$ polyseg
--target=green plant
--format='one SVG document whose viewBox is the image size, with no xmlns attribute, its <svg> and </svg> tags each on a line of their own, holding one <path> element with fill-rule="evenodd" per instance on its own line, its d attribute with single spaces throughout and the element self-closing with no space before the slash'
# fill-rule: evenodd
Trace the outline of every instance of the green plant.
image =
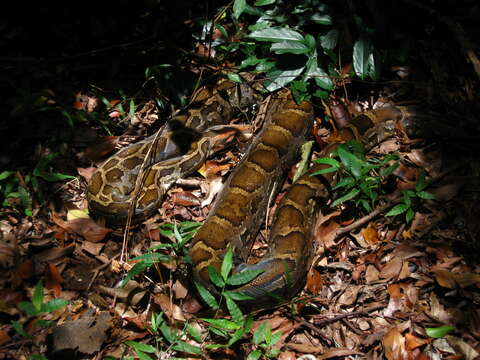
<svg viewBox="0 0 480 360">
<path fill-rule="evenodd" d="M 253 5 L 249 5 L 246 0 L 235 0 L 231 12 L 226 12 L 235 26 L 226 26 L 216 23 L 215 27 L 223 36 L 214 40 L 211 44 L 217 51 L 217 56 L 232 58 L 232 53 L 236 54 L 235 59 L 239 68 L 265 74 L 265 86 L 267 91 L 274 91 L 289 84 L 297 101 L 312 97 L 328 98 L 328 92 L 334 89 L 337 81 L 343 78 L 336 51 L 340 38 L 342 24 L 336 24 L 330 7 L 324 2 L 317 0 L 305 0 L 293 3 L 281 0 L 257 0 Z M 364 23 L 358 15 L 350 15 L 350 23 L 360 34 L 350 50 L 352 55 L 353 71 L 347 76 L 356 75 L 363 80 L 369 78 L 376 81 L 380 75 L 380 57 L 370 38 L 371 29 Z M 212 23 L 207 23 L 204 27 L 201 39 L 206 39 L 212 31 Z M 245 29 L 239 18 L 244 17 L 250 25 Z M 227 41 L 233 37 L 235 41 Z"/>
<path fill-rule="evenodd" d="M 18 304 L 19 308 L 29 316 L 33 317 L 37 317 L 43 314 L 52 312 L 65 306 L 69 304 L 68 300 L 60 299 L 53 299 L 45 303 L 44 300 L 44 288 L 41 280 L 35 286 L 31 302 L 22 301 Z M 23 325 L 16 321 L 12 321 L 12 325 L 15 330 L 21 335 L 25 337 L 30 337 L 30 335 L 23 329 Z M 52 321 L 38 319 L 35 323 L 39 326 L 49 326 L 54 322 Z"/>
<path fill-rule="evenodd" d="M 58 153 L 51 153 L 39 159 L 31 174 L 27 174 L 25 177 L 21 177 L 20 173 L 16 173 L 13 171 L 4 171 L 0 173 L 0 194 L 3 201 L 2 206 L 13 206 L 13 201 L 10 199 L 19 199 L 24 211 L 25 215 L 30 216 L 32 215 L 32 195 L 29 189 L 30 185 L 35 192 L 42 200 L 43 196 L 40 185 L 39 179 L 49 182 L 61 181 L 67 179 L 72 179 L 76 177 L 55 172 L 51 168 L 51 163 L 58 155 Z"/>
<path fill-rule="evenodd" d="M 254 334 L 252 339 L 253 343 L 259 347 L 248 355 L 247 360 L 256 360 L 262 356 L 262 352 L 267 358 L 276 358 L 280 351 L 279 349 L 274 349 L 273 346 L 281 339 L 282 333 L 279 331 L 272 334 L 270 326 L 268 323 L 264 322 L 257 329 Z"/>
<path fill-rule="evenodd" d="M 354 140 L 343 144 L 339 145 L 332 155 L 341 159 L 339 161 L 332 157 L 326 157 L 315 160 L 316 163 L 329 165 L 330 167 L 313 173 L 312 175 L 322 174 L 332 172 L 339 172 L 340 179 L 332 190 L 340 190 L 341 194 L 333 201 L 332 206 L 336 206 L 348 201 L 353 201 L 357 207 L 360 205 L 367 211 L 372 211 L 379 196 L 382 192 L 382 186 L 384 179 L 394 171 L 398 165 L 397 155 L 387 155 L 381 160 L 374 158 L 367 158 L 364 153 L 364 146 L 359 142 Z M 393 160 L 393 164 L 389 165 Z"/>
<path fill-rule="evenodd" d="M 171 243 L 162 244 L 154 246 L 148 249 L 146 254 L 141 255 L 131 259 L 133 261 L 137 261 L 133 267 L 128 272 L 124 279 L 121 281 L 120 286 L 124 286 L 134 277 L 146 271 L 153 265 L 160 262 L 171 262 L 173 258 L 172 253 L 176 256 L 186 256 L 187 252 L 185 245 L 194 235 L 196 231 L 201 224 L 197 222 L 184 221 L 177 225 L 177 223 L 169 224 L 162 224 L 159 230 L 160 234 L 172 240 Z M 156 252 L 160 250 L 169 252 L 167 254 Z M 185 257 L 185 261 L 189 261 L 189 259 Z"/>
<path fill-rule="evenodd" d="M 429 184 L 425 180 L 425 170 L 421 169 L 419 177 L 415 185 L 415 190 L 402 190 L 403 202 L 394 206 L 394 207 L 384 215 L 389 216 L 394 216 L 399 215 L 405 213 L 406 221 L 409 222 L 414 218 L 414 212 L 412 208 L 412 201 L 414 198 L 427 199 L 427 200 L 434 199 L 434 196 L 430 193 L 424 190 Z"/>
</svg>

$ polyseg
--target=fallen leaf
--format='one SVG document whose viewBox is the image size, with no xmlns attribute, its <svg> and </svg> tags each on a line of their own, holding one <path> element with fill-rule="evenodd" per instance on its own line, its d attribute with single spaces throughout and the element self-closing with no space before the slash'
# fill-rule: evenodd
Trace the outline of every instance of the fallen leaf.
<svg viewBox="0 0 480 360">
<path fill-rule="evenodd" d="M 191 192 L 189 191 L 183 191 L 179 192 L 173 193 L 171 197 L 173 204 L 177 205 L 188 206 L 196 206 L 200 205 L 200 199 Z"/>
<path fill-rule="evenodd" d="M 97 169 L 98 168 L 93 167 L 83 168 L 77 167 L 77 171 L 80 176 L 81 176 L 88 182 Z"/>
<path fill-rule="evenodd" d="M 316 358 L 320 360 L 333 358 L 338 357 L 345 357 L 349 356 L 358 355 L 362 356 L 365 355 L 364 353 L 354 350 L 346 348 L 336 348 L 325 351 L 321 356 L 320 356 Z"/>
<path fill-rule="evenodd" d="M 119 136 L 106 136 L 97 140 L 96 142 L 85 149 L 84 153 L 89 159 L 93 161 L 97 161 L 102 158 L 113 152 L 118 144 L 119 140 Z"/>
<path fill-rule="evenodd" d="M 56 266 L 50 263 L 48 263 L 46 271 L 46 283 L 45 285 L 47 289 L 51 289 L 53 292 L 55 297 L 57 298 L 60 296 L 62 288 L 61 289 L 61 284 L 63 280 Z"/>
<path fill-rule="evenodd" d="M 82 236 L 87 240 L 93 242 L 98 242 L 103 240 L 106 235 L 112 231 L 112 230 L 99 225 L 94 221 L 90 218 L 82 218 L 76 219 L 69 221 L 65 221 L 54 214 L 53 219 L 54 223 L 68 232 L 74 232 Z"/>
<path fill-rule="evenodd" d="M 34 263 L 32 259 L 28 259 L 20 264 L 18 268 L 18 274 L 21 279 L 25 280 L 31 278 L 34 274 Z"/>
<path fill-rule="evenodd" d="M 401 258 L 394 258 L 383 266 L 380 272 L 379 277 L 384 279 L 393 280 L 397 279 L 401 271 L 403 262 Z"/>
<path fill-rule="evenodd" d="M 369 244 L 374 244 L 379 242 L 380 241 L 378 237 L 377 230 L 372 227 L 369 224 L 369 226 L 363 229 L 362 230 L 362 234 L 365 241 Z"/>
<path fill-rule="evenodd" d="M 6 331 L 2 330 L 0 330 L 0 346 L 3 345 L 11 340 L 11 338 Z"/>
<path fill-rule="evenodd" d="M 88 219 L 89 217 L 88 213 L 88 209 L 72 209 L 67 211 L 67 221 L 69 221 L 77 219 Z"/>
<path fill-rule="evenodd" d="M 423 339 L 419 338 L 414 335 L 410 333 L 407 333 L 405 336 L 406 344 L 406 348 L 410 351 L 411 351 L 428 343 L 430 342 L 426 339 Z"/>
<path fill-rule="evenodd" d="M 362 286 L 354 285 L 349 285 L 343 293 L 338 300 L 339 305 L 351 305 L 355 303 L 357 299 L 359 293 L 362 289 L 363 287 Z"/>
<path fill-rule="evenodd" d="M 309 292 L 315 295 L 318 295 L 322 289 L 323 285 L 323 280 L 321 275 L 319 271 L 312 267 L 309 271 L 307 277 L 307 288 Z"/>
<path fill-rule="evenodd" d="M 393 327 L 382 337 L 382 343 L 385 355 L 388 360 L 399 360 L 408 359 L 408 353 L 405 346 L 405 339 L 402 335 L 398 330 L 397 327 Z"/>
</svg>

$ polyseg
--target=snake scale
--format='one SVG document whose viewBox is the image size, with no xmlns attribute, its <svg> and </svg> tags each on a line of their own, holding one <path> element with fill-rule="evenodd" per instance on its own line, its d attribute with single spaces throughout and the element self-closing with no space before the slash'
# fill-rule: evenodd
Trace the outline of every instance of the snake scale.
<svg viewBox="0 0 480 360">
<path fill-rule="evenodd" d="M 255 308 L 272 301 L 272 296 L 290 298 L 302 288 L 313 254 L 313 231 L 319 199 L 328 200 L 328 184 L 332 182 L 332 175 L 310 176 L 311 172 L 326 165 L 317 165 L 291 185 L 281 200 L 273 217 L 269 241 L 269 252 L 255 265 L 246 264 L 249 249 L 264 220 L 269 201 L 283 183 L 284 176 L 295 160 L 298 150 L 310 131 L 314 116 L 312 104 L 306 101 L 296 104 L 288 90 L 281 90 L 272 96 L 266 112 L 263 128 L 252 142 L 244 157 L 228 178 L 205 222 L 194 236 L 190 250 L 194 279 L 211 288 L 208 272 L 209 265 L 220 270 L 223 257 L 229 246 L 235 253 L 236 271 L 263 270 L 261 274 L 249 283 L 236 290 L 252 297 Z M 205 87 L 195 94 L 190 109 L 174 117 L 157 137 L 153 136 L 124 148 L 100 166 L 90 180 L 87 193 L 90 210 L 115 224 L 125 224 L 130 207 L 134 207 L 133 219 L 137 222 L 145 219 L 157 209 L 169 187 L 179 178 L 196 171 L 212 152 L 215 145 L 212 129 L 228 121 L 241 110 L 260 101 L 259 92 L 244 84 L 237 84 L 223 80 L 211 88 Z M 344 141 L 353 138 L 355 133 L 364 135 L 364 141 L 378 141 L 398 131 L 409 132 L 413 127 L 407 109 L 400 107 L 388 107 L 359 115 L 350 124 L 355 131 L 348 128 L 340 130 Z M 324 150 L 322 156 L 328 156 L 337 145 L 333 144 Z"/>
</svg>

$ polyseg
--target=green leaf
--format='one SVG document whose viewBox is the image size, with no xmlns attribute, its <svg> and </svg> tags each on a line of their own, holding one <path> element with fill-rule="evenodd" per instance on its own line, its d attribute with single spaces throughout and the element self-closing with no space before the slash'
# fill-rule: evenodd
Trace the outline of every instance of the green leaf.
<svg viewBox="0 0 480 360">
<path fill-rule="evenodd" d="M 358 178 L 362 175 L 362 167 L 363 167 L 365 163 L 363 161 L 353 154 L 346 149 L 345 146 L 340 145 L 337 149 L 338 154 L 342 163 L 354 176 Z"/>
<path fill-rule="evenodd" d="M 257 349 L 252 352 L 248 354 L 247 359 L 248 360 L 257 360 L 262 356 L 262 352 L 261 351 Z"/>
<path fill-rule="evenodd" d="M 238 306 L 230 297 L 226 297 L 226 302 L 227 308 L 234 322 L 242 326 L 244 321 L 243 314 Z"/>
<path fill-rule="evenodd" d="M 359 199 L 359 202 L 367 212 L 371 212 L 372 210 L 372 208 L 368 201 L 365 199 Z"/>
<path fill-rule="evenodd" d="M 310 174 L 310 176 L 314 176 L 338 171 L 338 168 L 332 167 L 328 168 L 327 168 L 316 171 Z"/>
<path fill-rule="evenodd" d="M 253 337 L 252 341 L 257 345 L 265 341 L 266 335 L 269 329 L 270 329 L 268 323 L 266 322 L 264 322 L 260 324 L 260 325 L 256 330 L 253 335 Z"/>
<path fill-rule="evenodd" d="M 229 333 L 223 330 L 218 329 L 214 327 L 208 327 L 208 331 L 217 335 L 218 336 L 225 338 L 227 338 L 229 337 Z M 224 346 L 223 344 L 222 347 Z"/>
<path fill-rule="evenodd" d="M 329 75 L 321 68 L 318 66 L 318 62 L 316 56 L 310 58 L 307 62 L 307 69 L 305 75 L 305 80 L 313 78 L 317 86 L 324 89 L 329 90 L 333 90 L 334 86 L 333 82 Z"/>
<path fill-rule="evenodd" d="M 430 200 L 435 199 L 435 196 L 432 194 L 428 192 L 424 191 L 419 191 L 415 194 L 419 197 L 423 199 Z"/>
<path fill-rule="evenodd" d="M 175 350 L 178 351 L 183 352 L 191 354 L 195 354 L 197 355 L 202 353 L 202 348 L 190 344 L 184 341 L 179 341 L 171 347 Z"/>
<path fill-rule="evenodd" d="M 386 177 L 393 173 L 397 168 L 398 168 L 399 164 L 398 162 L 386 168 L 382 168 L 379 173 L 380 175 L 381 176 Z"/>
<path fill-rule="evenodd" d="M 42 304 L 41 308 L 41 312 L 43 312 L 48 313 L 64 307 L 70 303 L 70 302 L 64 299 L 56 298 L 58 299 L 53 299 L 44 304 Z"/>
<path fill-rule="evenodd" d="M 283 41 L 281 42 L 277 42 L 273 43 L 270 49 L 273 52 L 277 54 L 283 54 L 287 53 L 296 54 L 306 54 L 310 51 L 306 44 L 296 41 Z"/>
<path fill-rule="evenodd" d="M 226 253 L 225 254 L 222 262 L 221 269 L 220 273 L 225 282 L 227 280 L 233 265 L 233 252 L 231 248 L 228 248 Z"/>
<path fill-rule="evenodd" d="M 242 326 L 234 322 L 229 320 L 223 319 L 210 319 L 204 318 L 202 320 L 218 328 L 226 330 L 236 330 L 240 328 Z"/>
<path fill-rule="evenodd" d="M 272 336 L 270 341 L 269 342 L 269 346 L 273 346 L 274 345 L 281 339 L 282 335 L 283 335 L 281 331 L 276 331 Z"/>
<path fill-rule="evenodd" d="M 154 353 L 156 352 L 156 348 L 150 345 L 141 343 L 134 341 L 125 341 L 125 344 L 133 348 L 134 350 L 149 353 Z"/>
<path fill-rule="evenodd" d="M 272 4 L 276 2 L 276 0 L 258 0 L 253 4 L 256 6 L 264 6 Z"/>
<path fill-rule="evenodd" d="M 377 53 L 376 52 L 372 50 L 372 53 L 369 55 L 368 60 L 368 74 L 372 80 L 377 81 L 380 79 L 381 68 L 380 65 L 381 64 Z"/>
<path fill-rule="evenodd" d="M 423 168 L 422 170 L 421 168 L 420 173 L 415 186 L 415 190 L 418 192 L 424 190 L 428 185 L 425 180 L 425 172 Z"/>
<path fill-rule="evenodd" d="M 207 305 L 214 309 L 218 309 L 219 305 L 217 301 L 213 295 L 202 285 L 197 282 L 194 282 L 196 288 L 199 294 Z"/>
<path fill-rule="evenodd" d="M 15 172 L 12 171 L 4 171 L 0 173 L 0 181 L 5 179 L 7 178 Z"/>
<path fill-rule="evenodd" d="M 228 38 L 228 33 L 224 26 L 223 26 L 219 24 L 215 24 L 215 28 L 217 28 L 220 32 L 224 38 Z"/>
<path fill-rule="evenodd" d="M 39 311 L 40 313 L 43 304 L 44 294 L 44 290 L 43 285 L 41 280 L 40 280 L 35 287 L 34 290 L 32 298 L 32 304 L 38 313 Z"/>
<path fill-rule="evenodd" d="M 232 336 L 230 338 L 227 344 L 227 347 L 229 347 L 241 339 L 246 332 L 247 331 L 243 328 L 239 328 L 241 329 L 236 330 Z"/>
<path fill-rule="evenodd" d="M 353 189 L 345 195 L 338 198 L 333 202 L 331 206 L 334 207 L 341 204 L 354 198 L 359 194 L 360 190 L 358 189 Z"/>
<path fill-rule="evenodd" d="M 162 322 L 159 327 L 160 331 L 165 339 L 171 344 L 175 343 L 178 339 L 179 337 L 176 332 L 176 329 L 173 329 L 170 327 L 164 322 Z"/>
<path fill-rule="evenodd" d="M 327 157 L 321 158 L 314 160 L 315 164 L 316 163 L 329 165 L 337 169 L 339 169 L 341 166 L 340 162 L 332 158 Z"/>
<path fill-rule="evenodd" d="M 272 92 L 279 89 L 283 87 L 292 81 L 301 74 L 304 69 L 304 65 L 303 67 L 297 69 L 291 70 L 274 70 L 266 74 L 265 87 L 269 92 Z"/>
<path fill-rule="evenodd" d="M 248 295 L 246 295 L 240 292 L 230 291 L 224 291 L 222 294 L 226 297 L 228 297 L 232 299 L 232 300 L 239 301 L 250 300 L 254 299 L 254 298 Z"/>
<path fill-rule="evenodd" d="M 310 34 L 306 34 L 305 37 L 305 43 L 310 51 L 311 53 L 315 53 L 316 55 L 316 42 L 315 38 L 311 35 Z"/>
<path fill-rule="evenodd" d="M 204 342 L 203 341 L 202 337 L 199 331 L 193 326 L 189 323 L 187 323 L 186 326 L 186 328 L 191 337 L 197 342 L 200 343 Z"/>
<path fill-rule="evenodd" d="M 150 356 L 143 352 L 139 350 L 135 350 L 135 351 L 137 355 L 139 360 L 153 360 Z"/>
<path fill-rule="evenodd" d="M 389 211 L 384 215 L 386 216 L 395 216 L 403 213 L 409 209 L 409 207 L 405 204 L 398 204 L 395 206 Z"/>
<path fill-rule="evenodd" d="M 233 6 L 233 17 L 236 19 L 238 19 L 243 12 L 245 11 L 246 5 L 246 0 L 235 0 Z"/>
<path fill-rule="evenodd" d="M 131 279 L 137 275 L 142 273 L 152 265 L 153 264 L 146 261 L 142 261 L 137 263 L 132 267 L 123 280 L 120 281 L 119 286 L 120 287 L 124 287 Z"/>
<path fill-rule="evenodd" d="M 160 262 L 167 262 L 171 261 L 171 257 L 167 255 L 159 253 L 147 253 L 133 258 L 132 260 L 137 261 L 145 261 L 149 263 L 150 264 L 152 264 Z M 163 245 L 170 245 L 168 244 L 160 244 Z M 166 247 L 168 246 L 163 246 Z"/>
<path fill-rule="evenodd" d="M 355 185 L 356 182 L 354 178 L 350 177 L 348 177 L 339 181 L 333 188 L 333 190 L 335 190 L 339 188 L 346 187 L 347 189 L 350 188 Z"/>
<path fill-rule="evenodd" d="M 238 83 L 242 83 L 242 78 L 238 75 L 240 74 L 234 73 L 228 73 L 227 76 L 227 78 L 231 81 Z"/>
<path fill-rule="evenodd" d="M 311 21 L 318 24 L 323 25 L 332 25 L 333 23 L 332 17 L 330 15 L 326 14 L 314 13 L 310 18 Z"/>
<path fill-rule="evenodd" d="M 219 288 L 223 288 L 225 284 L 225 282 L 224 280 L 218 272 L 213 266 L 208 266 L 207 270 L 209 275 L 209 277 L 213 284 Z"/>
<path fill-rule="evenodd" d="M 298 165 L 297 171 L 294 176 L 292 180 L 293 184 L 295 182 L 307 171 L 312 147 L 314 142 L 313 141 L 309 141 L 305 143 L 301 146 L 300 154 L 301 152 L 301 159 Z"/>
<path fill-rule="evenodd" d="M 48 360 L 48 358 L 42 355 L 38 354 L 33 354 L 29 356 L 28 360 Z"/>
<path fill-rule="evenodd" d="M 435 328 L 426 328 L 426 333 L 429 337 L 436 338 L 441 338 L 452 332 L 456 330 L 455 326 L 447 325 Z"/>
<path fill-rule="evenodd" d="M 360 77 L 362 80 L 365 79 L 368 74 L 369 57 L 372 51 L 372 46 L 370 40 L 363 35 L 354 45 L 353 52 L 353 65 L 356 75 Z"/>
<path fill-rule="evenodd" d="M 227 279 L 226 283 L 229 285 L 236 286 L 246 284 L 248 283 L 255 278 L 265 270 L 260 269 L 256 269 L 254 270 L 246 270 L 236 273 Z"/>
<path fill-rule="evenodd" d="M 319 37 L 320 41 L 320 44 L 322 48 L 328 50 L 332 50 L 336 47 L 338 40 L 339 34 L 338 30 L 334 29 L 331 29 L 331 30 L 326 33 L 328 34 Z"/>
<path fill-rule="evenodd" d="M 304 37 L 298 32 L 285 27 L 273 27 L 261 30 L 253 31 L 248 37 L 252 38 L 259 41 L 281 42 L 284 41 L 293 41 L 304 42 Z"/>
<path fill-rule="evenodd" d="M 410 207 L 406 213 L 406 222 L 408 223 L 412 222 L 411 221 L 414 217 L 414 213 L 412 209 Z"/>
<path fill-rule="evenodd" d="M 403 193 L 403 200 L 405 204 L 407 207 L 411 207 L 411 195 L 405 191 L 401 192 Z"/>
<path fill-rule="evenodd" d="M 36 325 L 38 325 L 40 327 L 49 327 L 54 325 L 57 323 L 53 320 L 41 320 L 41 319 L 36 321 Z"/>
<path fill-rule="evenodd" d="M 16 321 L 11 321 L 11 324 L 15 331 L 19 334 L 24 337 L 29 338 L 32 336 L 30 335 L 24 330 L 23 325 Z"/>
<path fill-rule="evenodd" d="M 30 302 L 23 301 L 18 303 L 18 306 L 22 311 L 31 316 L 35 316 L 39 313 L 39 309 L 38 312 L 31 302 Z"/>
</svg>

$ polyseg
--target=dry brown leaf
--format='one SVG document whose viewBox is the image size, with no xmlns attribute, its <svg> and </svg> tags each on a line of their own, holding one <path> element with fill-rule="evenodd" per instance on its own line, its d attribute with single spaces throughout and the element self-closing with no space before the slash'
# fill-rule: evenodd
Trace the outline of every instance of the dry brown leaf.
<svg viewBox="0 0 480 360">
<path fill-rule="evenodd" d="M 338 300 L 339 305 L 351 305 L 355 303 L 358 297 L 359 292 L 362 290 L 363 286 L 353 285 L 349 285 L 343 293 Z"/>
<path fill-rule="evenodd" d="M 310 344 L 299 344 L 290 342 L 285 344 L 286 347 L 296 351 L 299 352 L 306 354 L 315 353 L 322 353 L 324 349 L 322 346 L 318 346 Z"/>
<path fill-rule="evenodd" d="M 450 335 L 446 335 L 445 338 L 454 348 L 462 354 L 463 354 L 465 360 L 473 360 L 478 359 L 479 353 L 473 348 L 471 346 L 461 339 L 457 337 Z"/>
<path fill-rule="evenodd" d="M 392 327 L 384 336 L 382 339 L 382 343 L 386 358 L 389 360 L 404 360 L 408 359 L 408 353 L 405 346 L 405 339 L 396 327 Z"/>
<path fill-rule="evenodd" d="M 173 204 L 177 205 L 188 206 L 196 206 L 200 205 L 200 199 L 191 192 L 189 191 L 183 191 L 179 192 L 173 193 L 171 197 Z"/>
<path fill-rule="evenodd" d="M 328 359 L 338 357 L 343 357 L 357 355 L 363 356 L 365 354 L 364 353 L 354 350 L 346 348 L 334 348 L 336 349 L 332 349 L 328 350 L 318 357 L 319 360 Z"/>
<path fill-rule="evenodd" d="M 295 353 L 290 351 L 282 351 L 278 356 L 278 360 L 296 360 L 297 358 Z"/>
<path fill-rule="evenodd" d="M 183 285 L 180 281 L 177 280 L 172 286 L 172 289 L 175 295 L 175 298 L 178 299 L 183 299 L 187 296 L 188 292 L 188 290 Z"/>
<path fill-rule="evenodd" d="M 50 263 L 47 265 L 46 274 L 46 281 L 45 285 L 47 289 L 51 289 L 53 292 L 55 297 L 57 298 L 60 296 L 62 288 L 61 289 L 61 284 L 63 280 L 56 266 Z"/>
<path fill-rule="evenodd" d="M 166 315 L 170 320 L 185 321 L 185 318 L 182 311 L 180 307 L 172 302 L 169 296 L 162 294 L 156 294 L 153 298 L 154 302 L 159 305 Z"/>
<path fill-rule="evenodd" d="M 454 289 L 456 286 L 455 278 L 453 273 L 447 270 L 437 270 L 433 273 L 435 274 L 435 278 L 438 284 L 443 287 L 451 289 Z"/>
<path fill-rule="evenodd" d="M 379 275 L 380 278 L 391 280 L 396 280 L 398 277 L 402 268 L 403 262 L 401 258 L 393 258 L 393 259 L 385 264 L 382 268 Z"/>
<path fill-rule="evenodd" d="M 6 331 L 2 330 L 0 330 L 0 346 L 10 341 L 11 339 L 11 338 Z"/>
<path fill-rule="evenodd" d="M 325 249 L 328 249 L 335 245 L 334 241 L 336 236 L 336 232 L 340 226 L 336 221 L 330 220 L 318 227 L 315 233 L 315 238 L 319 243 L 319 244 L 323 245 Z"/>
<path fill-rule="evenodd" d="M 368 265 L 365 273 L 365 277 L 367 284 L 370 284 L 379 280 L 379 276 L 380 272 L 378 271 L 374 265 Z"/>
<path fill-rule="evenodd" d="M 94 172 L 98 169 L 94 167 L 82 168 L 78 167 L 77 170 L 78 174 L 81 176 L 88 182 L 94 173 Z"/>
<path fill-rule="evenodd" d="M 367 227 L 362 229 L 362 235 L 365 241 L 369 244 L 374 244 L 379 242 L 380 241 L 378 237 L 377 230 L 370 226 L 370 225 Z"/>
<path fill-rule="evenodd" d="M 411 351 L 428 343 L 430 342 L 426 339 L 423 339 L 419 338 L 414 335 L 410 333 L 408 333 L 405 335 L 406 347 L 409 351 Z"/>
<path fill-rule="evenodd" d="M 21 279 L 25 280 L 31 278 L 34 274 L 34 263 L 32 259 L 28 259 L 20 264 L 18 268 L 18 274 Z"/>
<path fill-rule="evenodd" d="M 323 285 L 323 280 L 321 275 L 319 271 L 312 267 L 309 271 L 307 277 L 307 288 L 309 292 L 315 295 L 318 295 L 322 289 Z"/>
<path fill-rule="evenodd" d="M 68 232 L 74 232 L 82 236 L 87 240 L 93 242 L 98 242 L 103 240 L 106 235 L 112 231 L 112 230 L 99 225 L 94 221 L 90 218 L 82 218 L 76 219 L 69 221 L 65 221 L 54 214 L 53 219 L 54 223 L 62 228 Z"/>
<path fill-rule="evenodd" d="M 100 254 L 100 252 L 105 245 L 104 243 L 95 243 L 88 241 L 83 241 L 82 246 L 81 244 L 81 249 L 86 252 L 94 256 L 96 256 Z"/>
</svg>

